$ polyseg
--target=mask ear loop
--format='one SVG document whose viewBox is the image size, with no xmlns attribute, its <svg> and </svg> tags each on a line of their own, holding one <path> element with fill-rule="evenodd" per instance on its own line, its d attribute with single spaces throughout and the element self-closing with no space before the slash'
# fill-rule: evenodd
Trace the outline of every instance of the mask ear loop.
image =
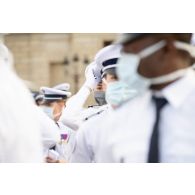
<svg viewBox="0 0 195 195">
<path fill-rule="evenodd" d="M 163 41 L 158 42 L 155 44 L 144 49 L 140 52 L 138 54 L 141 59 L 144 58 L 145 58 L 153 54 L 161 49 L 166 45 L 166 41 L 162 40 Z"/>
<path fill-rule="evenodd" d="M 139 57 L 141 62 L 141 59 L 145 58 L 155 53 L 161 49 L 166 45 L 166 41 L 164 40 L 161 41 L 156 43 L 152 45 L 147 47 L 137 54 Z M 143 78 L 149 82 L 151 82 L 151 79 L 149 79 L 143 76 L 138 73 L 139 76 Z"/>
<path fill-rule="evenodd" d="M 187 68 L 182 69 L 166 75 L 156 78 L 149 79 L 151 80 L 149 81 L 153 84 L 161 84 L 166 82 L 170 82 L 177 79 L 177 78 L 181 77 L 186 74 L 189 70 L 195 70 L 195 62 L 193 65 Z M 194 57 L 195 55 L 195 47 L 189 44 L 177 41 L 174 44 L 177 49 L 181 49 L 186 51 L 189 52 L 192 57 Z"/>
<path fill-rule="evenodd" d="M 188 71 L 193 70 L 195 70 L 195 62 L 192 66 L 179 70 L 176 71 L 172 73 L 156 78 L 149 79 L 151 80 L 149 81 L 153 84 L 161 84 L 166 82 L 170 82 L 175 80 L 185 75 Z M 191 56 L 194 56 L 195 54 L 195 47 L 186 43 L 180 42 L 176 41 L 178 42 L 174 42 L 176 43 L 174 44 L 177 49 L 181 49 L 189 52 Z"/>
<path fill-rule="evenodd" d="M 194 46 L 190 44 L 178 41 L 175 41 L 174 44 L 177 49 L 185 50 L 185 51 L 189 52 L 189 54 L 193 57 L 195 57 L 195 46 Z"/>
<path fill-rule="evenodd" d="M 175 80 L 185 75 L 188 71 L 192 69 L 192 67 L 188 67 L 190 68 L 187 68 L 175 71 L 175 72 L 162 76 L 155 78 L 151 78 L 150 81 L 151 84 L 161 84 L 174 81 Z"/>
</svg>

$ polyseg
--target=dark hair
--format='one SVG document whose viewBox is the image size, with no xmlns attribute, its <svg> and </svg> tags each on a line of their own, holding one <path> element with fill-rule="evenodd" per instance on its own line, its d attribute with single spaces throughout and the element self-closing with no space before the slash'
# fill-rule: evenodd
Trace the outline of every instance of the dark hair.
<svg viewBox="0 0 195 195">
<path fill-rule="evenodd" d="M 43 105 L 50 106 L 52 103 L 62 101 L 60 100 L 64 100 L 65 99 L 62 99 L 58 100 L 45 100 L 43 101 Z"/>
<path fill-rule="evenodd" d="M 117 78 L 116 67 L 111 67 L 113 68 L 109 68 L 104 71 L 104 77 L 108 74 L 113 75 L 115 78 L 116 76 L 116 80 Z"/>
</svg>

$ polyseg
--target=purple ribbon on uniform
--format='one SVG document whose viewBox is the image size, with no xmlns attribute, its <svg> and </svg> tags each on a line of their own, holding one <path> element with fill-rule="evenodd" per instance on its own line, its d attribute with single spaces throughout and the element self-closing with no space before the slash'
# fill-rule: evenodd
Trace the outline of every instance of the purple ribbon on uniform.
<svg viewBox="0 0 195 195">
<path fill-rule="evenodd" d="M 68 138 L 68 134 L 61 134 L 61 138 L 62 140 L 66 140 Z"/>
</svg>

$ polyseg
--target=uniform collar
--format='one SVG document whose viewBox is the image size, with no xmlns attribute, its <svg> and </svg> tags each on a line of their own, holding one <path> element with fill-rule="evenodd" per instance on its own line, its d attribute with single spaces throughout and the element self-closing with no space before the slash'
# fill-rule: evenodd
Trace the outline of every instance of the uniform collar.
<svg viewBox="0 0 195 195">
<path fill-rule="evenodd" d="M 173 107 L 178 107 L 184 103 L 186 98 L 188 97 L 193 90 L 195 90 L 195 72 L 192 70 L 188 70 L 185 76 L 174 82 L 166 87 L 160 92 L 155 92 L 154 94 L 158 96 L 162 96 L 162 97 L 166 98 L 170 105 L 175 106 Z"/>
</svg>

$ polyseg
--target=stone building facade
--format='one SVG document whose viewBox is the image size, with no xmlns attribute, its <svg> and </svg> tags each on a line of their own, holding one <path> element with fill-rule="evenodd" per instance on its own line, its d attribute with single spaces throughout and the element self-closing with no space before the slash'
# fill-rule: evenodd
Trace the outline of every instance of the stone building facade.
<svg viewBox="0 0 195 195">
<path fill-rule="evenodd" d="M 32 33 L 26 34 L 18 33 L 20 34 L 5 34 L 3 38 L 5 43 L 9 48 L 12 52 L 14 57 L 15 63 L 15 67 L 17 72 L 22 79 L 29 81 L 34 84 L 35 88 L 37 89 L 41 86 L 53 86 L 63 82 L 67 82 L 71 84 L 71 92 L 76 93 L 84 81 L 84 71 L 87 65 L 93 60 L 94 56 L 98 50 L 116 40 L 117 34 L 107 33 L 75 33 L 43 34 Z"/>
</svg>

